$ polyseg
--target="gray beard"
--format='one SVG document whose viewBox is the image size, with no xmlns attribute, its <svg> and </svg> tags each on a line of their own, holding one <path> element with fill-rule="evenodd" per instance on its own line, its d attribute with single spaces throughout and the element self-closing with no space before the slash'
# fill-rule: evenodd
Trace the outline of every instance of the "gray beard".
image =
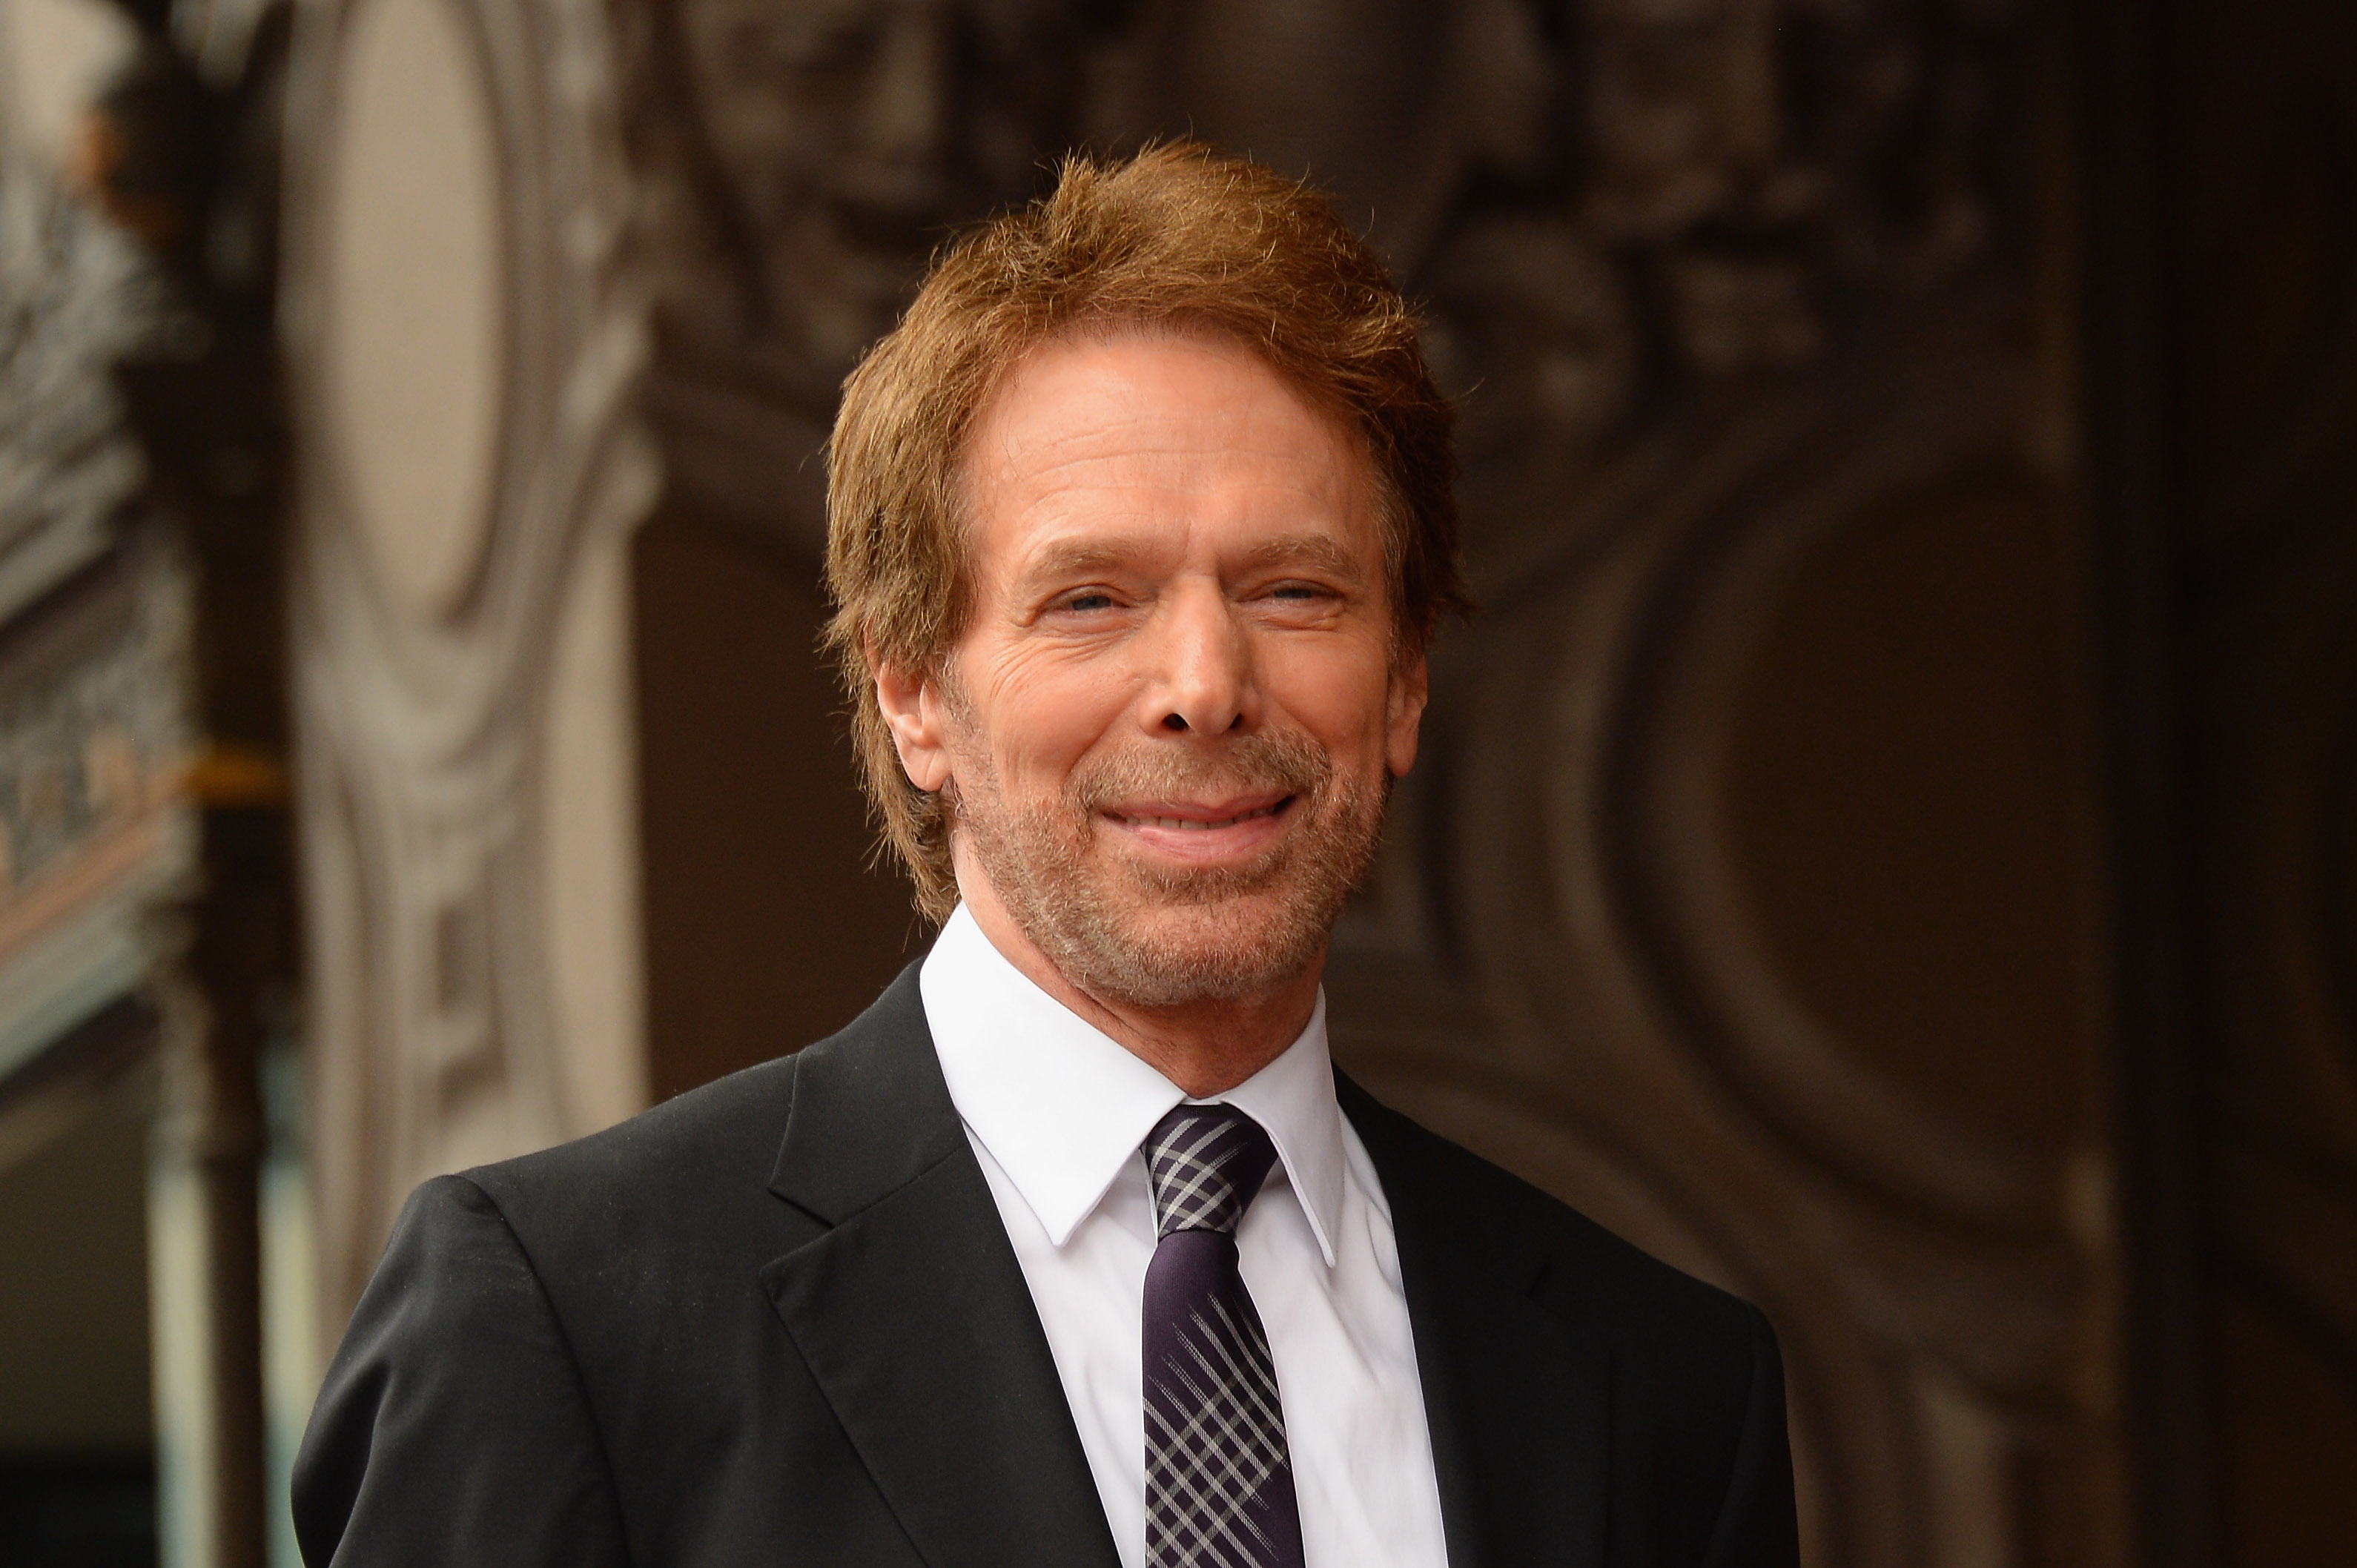
<svg viewBox="0 0 2357 1568">
<path fill-rule="evenodd" d="M 1092 997 L 1147 1009 L 1244 1000 L 1269 993 L 1318 961 L 1348 898 L 1362 880 L 1377 849 L 1387 791 L 1337 779 L 1327 754 L 1305 736 L 1281 733 L 1223 740 L 1216 761 L 1176 751 L 1140 751 L 1074 773 L 1058 801 L 1011 807 L 983 747 L 957 746 L 963 784 L 950 800 L 954 832 L 963 836 L 1011 918 L 1067 980 Z M 1105 804 L 1124 799 L 1254 793 L 1272 789 L 1294 797 L 1285 814 L 1299 819 L 1281 841 L 1245 865 L 1199 870 L 1154 869 L 1116 855 L 1097 854 L 1097 816 Z"/>
</svg>

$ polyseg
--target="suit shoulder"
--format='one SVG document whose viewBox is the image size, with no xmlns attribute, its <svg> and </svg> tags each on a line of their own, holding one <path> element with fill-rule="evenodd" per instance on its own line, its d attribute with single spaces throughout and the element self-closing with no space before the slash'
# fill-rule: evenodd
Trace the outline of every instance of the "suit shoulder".
<svg viewBox="0 0 2357 1568">
<path fill-rule="evenodd" d="M 789 1055 L 757 1065 L 679 1095 L 605 1130 L 538 1152 L 470 1169 L 463 1174 L 507 1211 L 517 1201 L 536 1206 L 559 1195 L 598 1206 L 676 1190 L 710 1190 L 717 1185 L 766 1182 L 791 1111 L 796 1058 Z"/>
<path fill-rule="evenodd" d="M 914 963 L 865 1013 L 828 1038 L 688 1091 L 608 1129 L 549 1149 L 465 1172 L 505 1217 L 538 1268 L 560 1270 L 572 1263 L 606 1268 L 637 1265 L 654 1270 L 733 1247 L 767 1245 L 780 1251 L 792 1239 L 780 1230 L 781 1205 L 770 1189 L 797 1100 L 805 1096 L 816 1065 L 865 1062 L 888 1047 L 922 1041 L 929 1054 Z"/>
<path fill-rule="evenodd" d="M 912 962 L 871 1006 L 836 1033 L 796 1051 L 746 1069 L 677 1096 L 610 1128 L 534 1154 L 467 1171 L 504 1209 L 511 1200 L 562 1193 L 586 1199 L 625 1203 L 638 1197 L 693 1197 L 723 1189 L 766 1189 L 784 1138 L 805 1063 L 866 1062 L 892 1042 L 922 1039 L 930 1054 L 917 979 L 919 965 Z"/>
<path fill-rule="evenodd" d="M 1395 1210 L 1404 1201 L 1454 1219 L 1502 1255 L 1519 1260 L 1535 1278 L 1534 1294 L 1559 1315 L 1580 1321 L 1618 1345 L 1669 1338 L 1692 1348 L 1699 1340 L 1723 1347 L 1729 1356 L 1748 1362 L 1756 1331 L 1757 1309 L 1730 1293 L 1665 1262 L 1539 1187 L 1380 1102 L 1346 1080 L 1343 1104 L 1375 1158 Z M 1394 1172 L 1404 1191 L 1393 1192 Z"/>
</svg>

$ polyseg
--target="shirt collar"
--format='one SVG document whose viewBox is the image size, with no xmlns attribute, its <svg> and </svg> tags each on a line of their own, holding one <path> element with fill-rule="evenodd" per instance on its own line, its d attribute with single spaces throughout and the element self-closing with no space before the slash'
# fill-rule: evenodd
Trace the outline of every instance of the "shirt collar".
<svg viewBox="0 0 2357 1568">
<path fill-rule="evenodd" d="M 943 928 L 920 972 L 920 993 L 949 1092 L 964 1123 L 1009 1177 L 1059 1248 L 1094 1208 L 1160 1117 L 1189 1096 L 1152 1067 L 1049 996 L 997 950 L 962 905 Z M 1307 1027 L 1285 1052 L 1241 1085 L 1214 1098 L 1245 1112 L 1267 1132 L 1329 1267 L 1334 1262 L 1346 1165 L 1326 1032 L 1326 1001 L 1321 988 Z"/>
</svg>

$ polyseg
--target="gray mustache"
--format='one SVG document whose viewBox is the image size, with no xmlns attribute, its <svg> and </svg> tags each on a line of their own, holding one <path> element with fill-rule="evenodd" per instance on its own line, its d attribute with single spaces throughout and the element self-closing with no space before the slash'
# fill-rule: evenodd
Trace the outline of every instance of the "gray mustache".
<svg viewBox="0 0 2357 1568">
<path fill-rule="evenodd" d="M 1127 799 L 1275 790 L 1288 795 L 1316 795 L 1332 780 L 1333 768 L 1323 748 L 1305 736 L 1291 732 L 1253 734 L 1222 741 L 1217 754 L 1206 755 L 1190 749 L 1152 749 L 1122 753 L 1075 774 L 1067 789 L 1074 807 L 1091 814 L 1109 804 Z"/>
</svg>

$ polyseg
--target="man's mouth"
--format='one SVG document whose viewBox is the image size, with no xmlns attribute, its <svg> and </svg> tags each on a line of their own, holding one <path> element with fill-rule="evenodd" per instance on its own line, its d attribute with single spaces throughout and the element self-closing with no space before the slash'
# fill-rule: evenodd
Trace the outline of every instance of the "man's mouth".
<svg viewBox="0 0 2357 1568">
<path fill-rule="evenodd" d="M 1297 797 L 1288 795 L 1267 804 L 1218 817 L 1195 815 L 1184 816 L 1157 814 L 1152 808 L 1138 811 L 1115 811 L 1111 813 L 1125 825 L 1135 827 L 1153 827 L 1181 832 L 1205 832 L 1235 826 L 1254 820 L 1279 815 L 1292 805 Z"/>
</svg>

